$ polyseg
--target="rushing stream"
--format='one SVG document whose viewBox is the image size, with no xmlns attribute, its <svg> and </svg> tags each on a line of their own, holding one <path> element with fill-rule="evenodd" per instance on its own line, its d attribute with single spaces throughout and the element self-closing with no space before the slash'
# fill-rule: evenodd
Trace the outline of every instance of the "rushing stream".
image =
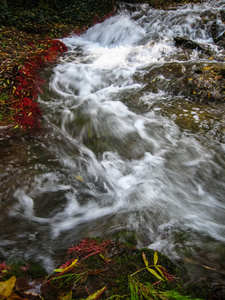
<svg viewBox="0 0 225 300">
<path fill-rule="evenodd" d="M 49 272 L 58 264 L 64 249 L 84 237 L 93 236 L 129 238 L 135 234 L 139 247 L 146 246 L 163 252 L 174 260 L 188 258 L 222 272 L 225 267 L 225 143 L 211 137 L 211 133 L 218 125 L 216 120 L 208 130 L 201 127 L 199 114 L 211 109 L 215 111 L 215 107 L 191 102 L 179 92 L 175 93 L 171 88 L 178 78 L 166 79 L 160 71 L 165 66 L 180 66 L 183 74 L 189 65 L 210 63 L 223 65 L 223 53 L 213 42 L 210 29 L 216 18 L 221 35 L 225 29 L 218 12 L 225 9 L 225 1 L 211 1 L 197 5 L 187 5 L 171 11 L 155 10 L 146 5 L 121 5 L 116 15 L 91 28 L 84 34 L 62 39 L 69 49 L 53 69 L 47 69 L 44 75 L 49 83 L 38 101 L 44 113 L 43 128 L 32 135 L 24 134 L 16 138 L 7 137 L 1 141 L 0 153 L 1 207 L 0 232 L 1 236 L 0 252 L 3 256 L 18 255 L 26 259 L 32 258 L 41 261 Z M 207 58 L 194 48 L 186 52 L 182 47 L 176 47 L 174 40 L 177 36 L 186 37 L 198 43 L 203 43 L 216 54 L 217 59 Z M 180 126 L 175 122 L 176 106 L 180 108 L 179 115 L 188 115 L 196 126 L 196 130 Z M 154 91 L 154 82 L 161 83 Z M 152 73 L 157 73 L 155 79 L 150 78 Z"/>
</svg>

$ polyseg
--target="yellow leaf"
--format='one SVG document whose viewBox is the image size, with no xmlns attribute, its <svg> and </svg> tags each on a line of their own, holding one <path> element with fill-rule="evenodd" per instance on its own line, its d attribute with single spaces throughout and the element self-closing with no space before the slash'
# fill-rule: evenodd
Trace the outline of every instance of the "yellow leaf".
<svg viewBox="0 0 225 300">
<path fill-rule="evenodd" d="M 193 94 L 196 94 L 196 91 L 193 91 Z"/>
<path fill-rule="evenodd" d="M 54 272 L 60 272 L 61 273 L 66 271 L 71 268 L 75 266 L 78 260 L 79 259 L 75 259 L 70 265 L 62 269 L 55 269 Z"/>
<path fill-rule="evenodd" d="M 101 294 L 102 293 L 103 293 L 106 288 L 106 286 L 104 287 L 91 295 L 87 298 L 85 299 L 88 300 L 94 300 L 98 298 Z"/>
<path fill-rule="evenodd" d="M 85 181 L 80 177 L 76 175 L 74 175 L 74 177 L 83 182 Z"/>
<path fill-rule="evenodd" d="M 154 265 L 156 265 L 158 261 L 158 256 L 157 251 L 155 251 L 154 256 Z"/>
<path fill-rule="evenodd" d="M 160 274 L 161 274 L 162 278 L 166 278 L 165 277 L 160 268 L 161 266 L 158 265 L 156 266 L 155 267 Z"/>
<path fill-rule="evenodd" d="M 149 264 L 147 260 L 146 256 L 144 252 L 142 252 L 142 257 L 144 261 L 146 267 L 148 267 Z"/>
<path fill-rule="evenodd" d="M 147 267 L 147 270 L 151 273 L 157 278 L 163 281 L 165 280 L 155 271 L 151 268 Z"/>
<path fill-rule="evenodd" d="M 59 272 L 59 273 L 63 272 L 64 269 L 55 269 L 54 272 Z"/>
<path fill-rule="evenodd" d="M 213 57 L 210 57 L 209 60 L 213 60 Z"/>
<path fill-rule="evenodd" d="M 0 296 L 4 298 L 2 299 L 10 297 L 12 293 L 14 286 L 15 286 L 16 278 L 17 277 L 13 276 L 11 278 L 6 281 L 2 282 L 0 282 Z"/>
</svg>

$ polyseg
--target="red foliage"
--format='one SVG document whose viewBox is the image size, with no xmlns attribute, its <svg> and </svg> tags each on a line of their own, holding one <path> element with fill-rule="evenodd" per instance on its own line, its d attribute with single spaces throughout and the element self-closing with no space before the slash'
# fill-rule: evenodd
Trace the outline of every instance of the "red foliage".
<svg viewBox="0 0 225 300">
<path fill-rule="evenodd" d="M 26 263 L 25 266 L 20 266 L 20 268 L 22 272 L 26 272 L 29 271 L 30 265 L 29 263 Z"/>
<path fill-rule="evenodd" d="M 94 255 L 98 253 L 103 253 L 111 248 L 113 244 L 113 242 L 109 240 L 105 241 L 99 242 L 93 239 L 87 238 L 82 240 L 81 241 L 78 245 L 68 248 L 67 253 L 70 254 L 75 254 L 78 258 L 82 258 L 83 260 L 90 256 Z"/>
<path fill-rule="evenodd" d="M 177 277 L 175 275 L 169 274 L 166 270 L 162 270 L 161 268 L 161 270 L 163 274 L 166 279 L 166 280 L 171 281 L 172 281 Z"/>
<path fill-rule="evenodd" d="M 2 272 L 2 271 L 6 270 L 10 270 L 10 266 L 8 266 L 5 262 L 1 263 L 0 261 L 0 276 Z"/>
<path fill-rule="evenodd" d="M 71 259 L 69 260 L 58 268 L 60 269 L 64 269 L 70 265 L 71 265 L 71 264 L 74 260 L 75 259 Z"/>
<path fill-rule="evenodd" d="M 19 75 L 15 79 L 15 84 L 13 93 L 14 97 L 11 99 L 12 103 L 12 108 L 14 115 L 10 118 L 19 125 L 21 129 L 30 128 L 40 127 L 40 123 L 41 111 L 35 101 L 37 97 L 37 93 L 42 91 L 42 86 L 44 82 L 38 75 L 38 71 L 43 67 L 46 62 L 54 62 L 60 53 L 67 51 L 67 47 L 60 41 L 49 39 L 44 40 L 39 42 L 44 44 L 47 49 L 46 50 L 40 49 L 38 53 L 27 59 L 24 65 L 19 69 Z"/>
</svg>

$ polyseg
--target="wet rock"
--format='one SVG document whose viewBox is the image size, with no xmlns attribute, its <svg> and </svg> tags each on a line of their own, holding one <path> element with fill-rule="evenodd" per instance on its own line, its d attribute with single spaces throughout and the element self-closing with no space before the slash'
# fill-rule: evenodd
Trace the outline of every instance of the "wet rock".
<svg viewBox="0 0 225 300">
<path fill-rule="evenodd" d="M 211 32 L 214 43 L 218 45 L 218 46 L 225 47 L 225 32 L 220 27 L 216 21 L 215 20 L 212 24 L 211 28 Z M 223 11 L 221 14 L 221 19 L 222 21 L 224 17 L 225 19 L 225 14 Z"/>
<path fill-rule="evenodd" d="M 207 103 L 214 102 L 225 102 L 225 90 L 224 86 L 225 82 L 224 71 L 225 71 L 224 66 L 216 66 L 208 64 L 204 66 L 200 66 L 194 70 L 194 72 L 191 76 L 184 78 L 184 82 L 186 82 L 187 90 L 189 93 L 189 95 L 192 99 Z"/>
<path fill-rule="evenodd" d="M 208 49 L 206 45 L 203 45 L 194 41 L 191 40 L 191 39 L 184 37 L 175 37 L 174 39 L 176 47 L 183 47 L 189 49 L 195 49 L 209 55 L 213 53 Z"/>
<path fill-rule="evenodd" d="M 225 10 L 223 10 L 219 13 L 221 14 L 221 18 L 222 22 L 224 22 L 225 24 Z"/>
<path fill-rule="evenodd" d="M 175 42 L 175 45 L 178 46 L 183 46 L 187 48 L 192 49 L 203 50 L 204 48 L 198 44 L 198 43 L 191 40 L 187 38 L 183 37 L 176 37 L 174 38 Z"/>
<path fill-rule="evenodd" d="M 154 93 L 158 93 L 161 89 L 165 91 L 176 96 L 181 95 L 193 100 L 206 103 L 216 102 L 225 103 L 225 67 L 223 64 L 205 63 L 188 63 L 184 64 L 177 62 L 173 62 L 171 63 L 167 63 L 162 66 L 158 66 L 150 70 L 143 80 L 146 84 L 143 90 L 144 92 L 149 91 Z"/>
<path fill-rule="evenodd" d="M 219 29 L 216 21 L 215 20 L 212 24 L 211 28 L 211 32 L 214 42 L 218 37 L 219 33 Z"/>
<path fill-rule="evenodd" d="M 214 37 L 214 41 L 216 44 L 225 48 L 225 32 L 215 38 Z"/>
<path fill-rule="evenodd" d="M 137 244 L 137 237 L 135 233 L 131 231 L 125 230 L 121 231 L 119 231 L 113 234 L 113 240 L 115 240 L 117 242 L 122 242 L 127 245 L 132 246 L 136 246 Z"/>
<path fill-rule="evenodd" d="M 224 117 L 225 109 L 224 105 L 225 101 L 225 68 L 224 64 L 210 63 L 205 63 L 201 62 L 197 63 L 189 62 L 185 63 L 181 62 L 169 62 L 159 66 L 150 68 L 148 74 L 141 79 L 145 85 L 141 92 L 144 96 L 150 93 L 160 93 L 161 90 L 166 91 L 168 97 L 172 97 L 173 101 L 154 102 L 146 108 L 156 110 L 161 114 L 172 118 L 181 129 L 186 129 L 195 133 L 200 132 L 204 132 L 211 138 L 221 142 L 225 141 L 225 126 Z"/>
</svg>

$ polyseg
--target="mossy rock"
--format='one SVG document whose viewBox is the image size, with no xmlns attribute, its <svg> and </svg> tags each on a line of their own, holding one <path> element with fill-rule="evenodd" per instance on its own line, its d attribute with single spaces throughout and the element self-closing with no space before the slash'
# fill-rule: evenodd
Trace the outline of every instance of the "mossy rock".
<svg viewBox="0 0 225 300">
<path fill-rule="evenodd" d="M 218 299 L 213 297 L 218 295 L 223 289 L 218 289 L 217 294 L 212 291 L 210 283 L 206 282 L 196 282 L 185 286 L 182 280 L 182 275 L 180 269 L 166 256 L 153 250 L 145 248 L 141 249 L 130 247 L 121 242 L 96 238 L 87 238 L 82 240 L 77 244 L 72 246 L 68 249 L 62 266 L 55 270 L 54 273 L 46 277 L 46 273 L 40 265 L 34 262 L 27 262 L 13 258 L 8 258 L 7 265 L 11 268 L 6 272 L 4 272 L 4 277 L 1 276 L 1 281 L 16 275 L 19 284 L 19 278 L 26 277 L 20 282 L 26 283 L 31 279 L 38 278 L 39 285 L 42 282 L 40 298 L 45 300 L 66 299 L 162 299 L 166 300 L 173 299 L 208 299 L 208 294 L 213 299 Z"/>
<path fill-rule="evenodd" d="M 123 230 L 122 230 L 113 234 L 111 238 L 115 241 L 117 242 L 121 242 L 130 247 L 133 247 L 137 245 L 137 237 L 135 233 L 131 231 Z"/>
<path fill-rule="evenodd" d="M 30 279 L 43 278 L 48 275 L 46 271 L 41 264 L 36 262 L 30 261 L 26 261 L 19 259 L 15 257 L 9 257 L 6 262 L 6 265 L 8 268 L 7 272 L 4 272 L 2 278 L 5 280 L 9 279 L 10 277 L 14 276 L 17 278 L 29 277 Z"/>
<path fill-rule="evenodd" d="M 88 291 L 92 296 L 94 293 L 101 294 L 100 299 L 163 299 L 192 299 L 187 296 L 182 288 L 182 283 L 180 271 L 174 263 L 167 257 L 150 249 L 138 249 L 128 246 L 123 243 L 93 238 L 89 238 L 81 240 L 80 243 L 69 248 L 63 266 L 49 277 L 47 282 L 42 287 L 42 296 L 45 300 L 58 299 L 61 297 L 70 295 L 71 299 L 88 299 Z M 145 267 L 147 263 L 149 270 Z"/>
</svg>

